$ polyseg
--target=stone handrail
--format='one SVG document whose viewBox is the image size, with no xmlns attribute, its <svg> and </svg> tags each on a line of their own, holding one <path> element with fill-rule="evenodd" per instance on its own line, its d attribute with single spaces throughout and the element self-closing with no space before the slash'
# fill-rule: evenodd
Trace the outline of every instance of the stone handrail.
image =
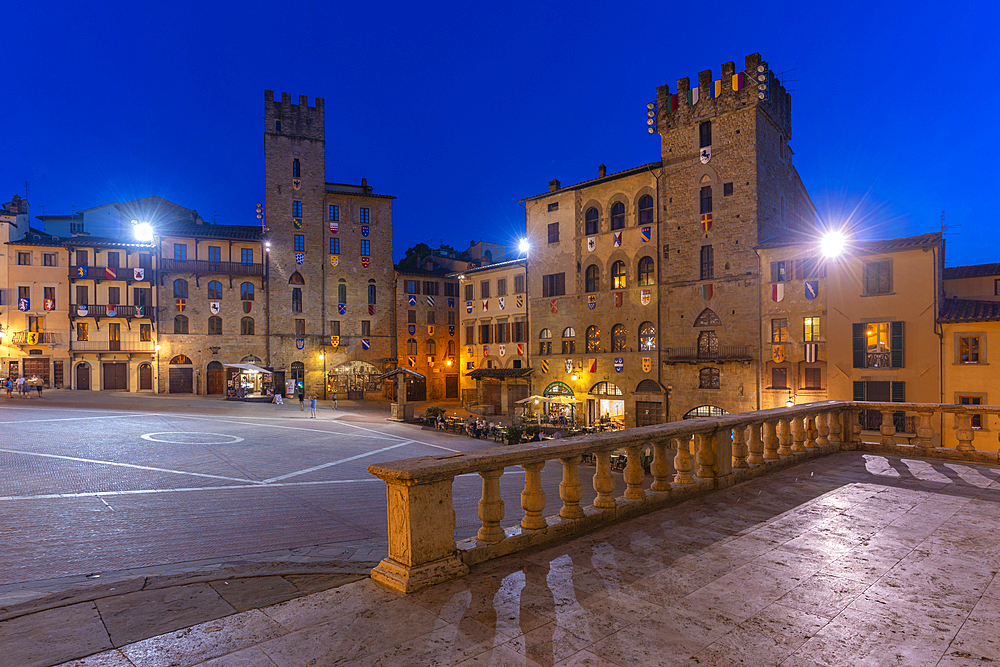
<svg viewBox="0 0 1000 667">
<path fill-rule="evenodd" d="M 1000 415 L 1000 406 L 971 406 L 936 404 L 827 401 L 792 407 L 675 422 L 606 433 L 437 456 L 428 456 L 371 465 L 367 470 L 386 482 L 389 554 L 372 572 L 372 578 L 395 591 L 411 592 L 467 573 L 469 565 L 651 511 L 703 491 L 722 488 L 811 457 L 845 449 L 867 449 L 889 453 L 959 459 L 997 464 L 997 452 L 975 451 L 972 415 Z M 482 478 L 482 491 L 478 506 L 481 526 L 476 537 L 455 543 L 456 520 L 451 491 L 455 476 L 475 473 Z M 506 467 L 521 466 L 525 472 L 520 525 L 510 528 L 501 527 L 505 514 L 499 481 Z M 558 513 L 546 517 L 546 495 L 541 484 L 541 471 L 547 461 L 557 461 L 562 465 Z M 941 448 L 933 426 L 934 414 L 954 414 L 957 448 Z M 583 485 L 579 469 L 584 454 L 597 461 L 592 483 L 597 495 L 592 506 L 581 507 Z M 862 410 L 877 410 L 884 415 L 878 439 L 864 438 L 859 417 Z M 622 497 L 616 497 L 610 457 L 616 449 L 628 454 L 623 476 L 626 488 Z M 919 424 L 913 437 L 896 434 L 892 415 L 896 412 L 914 413 Z M 652 451 L 649 476 L 640 463 L 640 452 Z"/>
</svg>

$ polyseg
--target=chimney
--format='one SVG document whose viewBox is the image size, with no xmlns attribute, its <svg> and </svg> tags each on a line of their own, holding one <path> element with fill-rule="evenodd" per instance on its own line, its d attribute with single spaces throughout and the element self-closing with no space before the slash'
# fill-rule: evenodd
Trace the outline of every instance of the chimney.
<svg viewBox="0 0 1000 667">
<path fill-rule="evenodd" d="M 604 178 L 606 175 L 606 165 L 602 164 L 600 164 L 598 168 L 599 179 L 600 178 Z"/>
<path fill-rule="evenodd" d="M 366 187 L 367 185 L 367 179 L 363 177 L 361 180 L 361 183 L 362 187 Z"/>
<path fill-rule="evenodd" d="M 561 185 L 560 181 L 556 179 L 552 179 L 549 183 L 549 192 L 554 192 L 560 189 Z"/>
</svg>

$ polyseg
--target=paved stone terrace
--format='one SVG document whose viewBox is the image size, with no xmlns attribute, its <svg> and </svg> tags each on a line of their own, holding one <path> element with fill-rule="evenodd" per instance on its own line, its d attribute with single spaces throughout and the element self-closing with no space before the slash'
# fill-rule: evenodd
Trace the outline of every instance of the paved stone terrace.
<svg viewBox="0 0 1000 667">
<path fill-rule="evenodd" d="M 368 579 L 121 646 L 69 664 L 75 667 L 179 666 L 244 667 L 288 667 L 340 665 L 777 665 L 796 667 L 823 665 L 888 665 L 956 667 L 1000 661 L 1000 501 L 998 468 L 847 452 L 824 457 L 542 550 L 509 556 L 474 568 L 470 576 L 405 597 L 387 592 Z M 7 655 L 18 646 L 18 636 L 0 622 L 0 649 Z M 96 618 L 89 652 L 113 646 Z M 14 621 L 30 625 L 30 615 Z M 130 614 L 143 614 L 140 602 Z"/>
</svg>

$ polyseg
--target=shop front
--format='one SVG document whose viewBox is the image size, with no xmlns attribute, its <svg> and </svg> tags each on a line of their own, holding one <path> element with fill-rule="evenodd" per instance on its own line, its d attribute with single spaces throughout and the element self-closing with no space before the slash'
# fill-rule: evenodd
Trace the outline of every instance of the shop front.
<svg viewBox="0 0 1000 667">
<path fill-rule="evenodd" d="M 625 411 L 625 403 L 622 390 L 616 385 L 607 381 L 597 383 L 591 388 L 587 402 L 588 422 L 591 426 L 599 426 L 605 429 L 618 429 L 624 427 Z"/>
<path fill-rule="evenodd" d="M 266 369 L 250 363 L 223 364 L 230 371 L 229 378 L 226 383 L 226 400 L 235 400 L 263 402 L 272 400 L 274 387 L 273 382 L 273 373 Z"/>
</svg>

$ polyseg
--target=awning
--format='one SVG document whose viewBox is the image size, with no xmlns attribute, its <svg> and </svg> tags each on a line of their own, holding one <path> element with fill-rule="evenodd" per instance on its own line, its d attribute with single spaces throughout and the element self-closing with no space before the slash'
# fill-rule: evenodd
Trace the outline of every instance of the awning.
<svg viewBox="0 0 1000 667">
<path fill-rule="evenodd" d="M 253 364 L 247 363 L 237 363 L 233 364 L 223 364 L 225 367 L 236 368 L 247 371 L 252 372 L 268 374 L 272 374 L 272 371 L 260 367 Z"/>
<path fill-rule="evenodd" d="M 523 377 L 531 373 L 533 369 L 529 368 L 522 368 L 518 369 L 510 368 L 484 368 L 482 369 L 476 369 L 466 373 L 466 377 L 477 379 L 485 378 L 504 379 L 514 379 Z"/>
</svg>

